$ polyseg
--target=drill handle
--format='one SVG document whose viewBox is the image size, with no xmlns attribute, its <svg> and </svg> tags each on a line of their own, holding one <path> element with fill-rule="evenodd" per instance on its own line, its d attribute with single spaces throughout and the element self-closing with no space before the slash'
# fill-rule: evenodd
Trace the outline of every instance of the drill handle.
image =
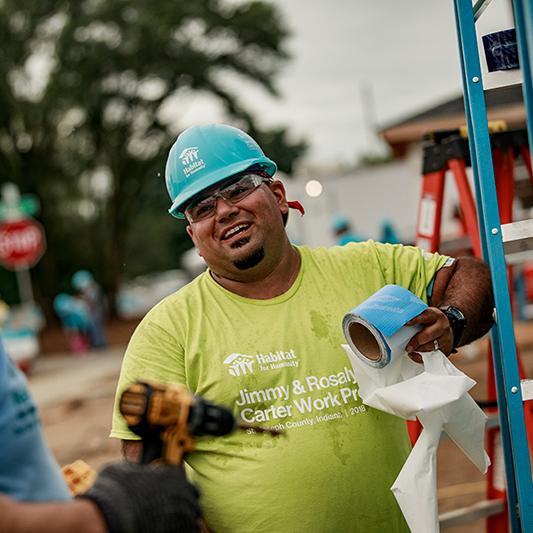
<svg viewBox="0 0 533 533">
<path fill-rule="evenodd" d="M 143 464 L 148 464 L 162 458 L 162 452 L 163 444 L 158 432 L 151 431 L 153 432 L 146 432 L 142 437 L 142 451 L 140 463 Z"/>
</svg>

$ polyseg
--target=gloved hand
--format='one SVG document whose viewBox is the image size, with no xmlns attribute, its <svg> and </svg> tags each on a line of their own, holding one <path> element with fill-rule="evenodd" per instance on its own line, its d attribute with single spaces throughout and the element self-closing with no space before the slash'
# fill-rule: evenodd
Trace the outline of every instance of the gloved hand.
<svg viewBox="0 0 533 533">
<path fill-rule="evenodd" d="M 176 532 L 185 533 L 200 532 L 201 511 L 198 502 L 198 492 L 186 479 L 183 468 L 169 465 L 143 465 L 124 462 L 112 464 L 104 468 L 97 478 L 95 484 L 85 493 L 78 497 L 90 499 L 100 508 L 110 533 L 171 533 Z"/>
</svg>

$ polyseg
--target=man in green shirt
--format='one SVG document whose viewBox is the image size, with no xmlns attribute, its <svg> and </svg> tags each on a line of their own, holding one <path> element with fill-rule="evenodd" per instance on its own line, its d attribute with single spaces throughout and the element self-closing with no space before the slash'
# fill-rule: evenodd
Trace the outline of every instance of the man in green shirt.
<svg viewBox="0 0 533 533">
<path fill-rule="evenodd" d="M 467 258 L 455 260 L 412 247 L 365 242 L 325 249 L 291 245 L 284 228 L 290 207 L 302 207 L 287 201 L 283 184 L 273 178 L 277 167 L 245 132 L 223 125 L 193 126 L 180 135 L 169 153 L 166 171 L 167 187 L 172 200 L 171 214 L 188 222 L 187 231 L 210 269 L 153 308 L 139 325 L 128 346 L 117 391 L 117 400 L 126 386 L 141 378 L 184 384 L 194 393 L 229 406 L 241 420 L 285 430 L 284 439 L 243 432 L 224 438 L 198 438 L 197 449 L 186 458 L 192 479 L 200 488 L 207 527 L 216 532 L 356 532 L 409 531 L 389 489 L 410 450 L 404 421 L 362 405 L 352 369 L 341 345 L 344 341 L 341 324 L 344 314 L 386 284 L 400 284 L 431 304 L 429 308 L 412 321 L 424 327 L 409 343 L 408 352 L 430 351 L 438 347 L 445 353 L 484 334 L 490 328 L 493 305 L 489 272 L 481 262 Z M 111 436 L 122 439 L 127 457 L 138 458 L 141 444 L 127 427 L 116 406 Z"/>
</svg>

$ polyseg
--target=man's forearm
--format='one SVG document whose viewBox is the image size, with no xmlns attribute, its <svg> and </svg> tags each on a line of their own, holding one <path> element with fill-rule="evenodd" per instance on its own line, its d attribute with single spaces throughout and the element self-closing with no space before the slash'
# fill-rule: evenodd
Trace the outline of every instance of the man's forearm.
<svg viewBox="0 0 533 533">
<path fill-rule="evenodd" d="M 493 314 L 494 302 L 490 272 L 488 266 L 480 260 L 469 257 L 462 257 L 457 259 L 451 275 L 445 271 L 447 267 L 440 270 L 436 277 L 435 291 L 431 300 L 430 305 L 441 308 L 451 305 L 459 308 L 466 317 L 467 325 L 462 335 L 460 345 L 468 344 L 488 332 L 493 323 Z"/>
<path fill-rule="evenodd" d="M 134 463 L 140 463 L 142 454 L 142 440 L 122 440 L 122 453 L 124 458 L 128 461 Z"/>
<path fill-rule="evenodd" d="M 78 533 L 105 533 L 107 529 L 102 516 L 96 505 L 88 500 L 76 500 L 69 502 L 39 503 L 27 503 L 17 502 L 5 496 L 0 495 L 0 530 L 12 533 L 70 533 L 74 531 Z"/>
</svg>

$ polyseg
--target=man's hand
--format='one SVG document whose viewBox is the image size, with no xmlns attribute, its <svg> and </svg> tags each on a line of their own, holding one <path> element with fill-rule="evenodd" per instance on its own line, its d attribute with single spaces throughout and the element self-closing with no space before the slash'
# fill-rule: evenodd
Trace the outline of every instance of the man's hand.
<svg viewBox="0 0 533 533">
<path fill-rule="evenodd" d="M 436 346 L 447 356 L 453 351 L 453 335 L 448 318 L 441 310 L 435 307 L 428 307 L 420 314 L 407 323 L 408 326 L 420 325 L 424 328 L 412 338 L 407 345 L 406 350 L 411 358 L 416 362 L 421 363 L 422 359 L 419 352 L 430 352 L 435 350 Z M 437 346 L 434 341 L 437 341 Z"/>
<path fill-rule="evenodd" d="M 140 465 L 125 462 L 109 465 L 101 472 L 92 488 L 80 497 L 89 499 L 99 507 L 110 533 L 195 533 L 200 531 L 201 512 L 198 503 L 198 491 L 187 481 L 182 467 L 167 465 Z"/>
</svg>

